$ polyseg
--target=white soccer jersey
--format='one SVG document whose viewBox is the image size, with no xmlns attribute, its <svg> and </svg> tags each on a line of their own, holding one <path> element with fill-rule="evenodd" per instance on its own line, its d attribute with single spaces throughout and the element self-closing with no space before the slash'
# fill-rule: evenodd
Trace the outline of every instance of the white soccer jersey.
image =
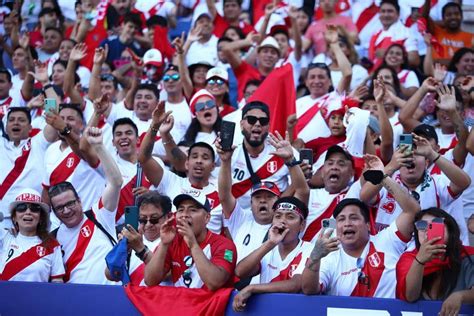
<svg viewBox="0 0 474 316">
<path fill-rule="evenodd" d="M 32 137 L 21 141 L 17 148 L 13 143 L 0 136 L 0 152 L 2 155 L 0 166 L 0 209 L 6 218 L 10 218 L 9 206 L 10 202 L 15 200 L 22 189 L 29 188 L 42 192 L 41 181 L 44 177 L 44 160 L 46 150 L 50 144 L 45 138 L 43 133 L 41 132 Z M 5 221 L 2 223 L 4 227 L 11 225 L 11 221 Z"/>
<path fill-rule="evenodd" d="M 409 29 L 402 24 L 401 21 L 398 21 L 393 24 L 386 30 L 381 29 L 380 31 L 374 32 L 369 41 L 373 41 L 375 49 L 379 44 L 381 44 L 383 40 L 389 38 L 393 42 L 402 42 L 404 47 L 407 52 L 417 51 L 417 44 L 416 37 L 411 33 Z"/>
<path fill-rule="evenodd" d="M 119 285 L 120 283 L 107 280 L 105 276 L 106 263 L 105 258 L 108 253 L 113 247 L 111 242 L 107 236 L 84 215 L 82 222 L 73 228 L 69 228 L 64 225 L 60 226 L 57 232 L 57 239 L 61 245 L 64 254 L 63 259 L 66 269 L 65 282 L 73 283 L 92 284 L 100 284 Z M 102 224 L 103 226 L 111 236 L 116 236 L 115 227 L 115 212 L 111 212 L 103 208 L 98 208 L 95 204 L 93 211 L 98 222 Z"/>
<path fill-rule="evenodd" d="M 414 71 L 409 70 L 405 69 L 402 69 L 397 75 L 400 81 L 400 83 L 403 87 L 407 88 L 414 87 L 418 88 L 420 87 L 420 83 Z"/>
<path fill-rule="evenodd" d="M 254 218 L 252 212 L 242 209 L 237 201 L 237 203 L 229 219 L 224 219 L 224 226 L 228 228 L 234 243 L 237 249 L 237 263 L 247 256 L 256 249 L 261 246 L 269 229 L 271 224 L 262 225 L 257 223 Z"/>
<path fill-rule="evenodd" d="M 270 181 L 276 183 L 282 193 L 288 186 L 288 178 L 289 170 L 284 164 L 284 160 L 269 153 L 275 151 L 274 147 L 267 143 L 266 144 L 262 152 L 256 157 L 249 157 L 253 170 L 259 177 L 261 181 Z M 248 170 L 243 149 L 243 143 L 234 150 L 231 163 L 232 179 L 233 183 L 232 188 L 232 192 L 235 198 L 238 198 L 240 206 L 244 209 L 250 209 L 250 197 L 252 184 L 250 178 L 250 173 Z M 298 155 L 294 149 L 296 158 Z"/>
<path fill-rule="evenodd" d="M 363 49 L 367 50 L 369 46 L 371 36 L 383 28 L 379 18 L 379 8 L 376 6 L 380 3 L 374 3 L 374 0 L 358 0 L 353 2 L 352 9 L 352 19 L 358 30 L 358 34 L 361 44 L 360 44 Z"/>
<path fill-rule="evenodd" d="M 437 127 L 439 128 L 435 128 L 438 138 L 438 144 L 440 148 L 440 152 L 442 153 L 447 151 L 450 149 L 455 147 L 457 143 L 457 138 L 455 134 L 443 134 L 441 128 Z"/>
<path fill-rule="evenodd" d="M 65 181 L 72 183 L 80 198 L 84 209 L 88 210 L 98 201 L 105 187 L 105 182 L 103 178 L 97 171 L 90 167 L 88 163 L 75 155 L 69 146 L 63 151 L 60 149 L 61 141 L 57 141 L 50 146 L 46 151 L 45 157 L 49 157 L 45 161 L 45 165 L 46 173 L 42 185 L 46 190 L 51 186 L 59 183 Z"/>
<path fill-rule="evenodd" d="M 177 195 L 185 193 L 194 196 L 198 196 L 201 194 L 205 194 L 211 206 L 211 218 L 207 226 L 208 229 L 217 234 L 220 234 L 222 229 L 223 224 L 222 207 L 219 200 L 217 186 L 210 182 L 205 188 L 199 188 L 193 187 L 188 178 L 183 178 L 163 168 L 163 176 L 161 182 L 157 187 L 153 186 L 149 189 L 156 190 L 161 194 L 167 195 L 172 201 Z M 173 205 L 173 211 L 175 211 L 175 207 Z"/>
<path fill-rule="evenodd" d="M 135 285 L 145 286 L 144 277 L 145 266 L 144 262 L 139 259 L 136 255 L 135 251 L 133 249 L 130 258 L 129 272 L 131 283 Z M 153 253 L 158 245 L 160 244 L 160 238 L 153 241 L 147 240 L 143 235 L 143 242 L 146 247 Z M 162 281 L 161 285 L 164 285 Z"/>
<path fill-rule="evenodd" d="M 41 282 L 47 282 L 52 278 L 58 278 L 63 276 L 65 272 L 62 257 L 60 245 L 55 241 L 51 241 L 51 247 L 46 247 L 38 236 L 24 236 L 19 233 L 16 237 L 5 230 L 2 230 L 0 238 L 0 280 L 20 281 Z"/>
<path fill-rule="evenodd" d="M 341 247 L 322 259 L 319 272 L 320 282 L 322 286 L 322 292 L 328 295 L 343 296 L 357 296 L 387 298 L 395 298 L 396 276 L 395 268 L 400 256 L 405 250 L 407 241 L 403 239 L 397 230 L 396 224 L 394 223 L 386 229 L 374 236 L 370 236 L 370 240 L 367 244 L 362 254 L 360 259 L 348 255 Z M 363 272 L 364 278 L 359 278 L 359 272 Z M 360 262 L 359 266 L 357 263 L 358 259 Z"/>
<path fill-rule="evenodd" d="M 305 267 L 306 262 L 310 255 L 313 248 L 311 243 L 300 240 L 297 246 L 283 259 L 281 257 L 278 245 L 263 257 L 260 266 L 260 283 L 262 284 L 287 280 L 291 279 L 295 274 L 302 274 Z"/>
</svg>

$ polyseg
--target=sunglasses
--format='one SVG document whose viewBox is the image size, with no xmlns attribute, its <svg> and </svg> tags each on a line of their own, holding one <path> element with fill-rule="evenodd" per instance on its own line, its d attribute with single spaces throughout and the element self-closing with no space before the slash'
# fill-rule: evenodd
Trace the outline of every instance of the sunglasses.
<svg viewBox="0 0 474 316">
<path fill-rule="evenodd" d="M 310 63 L 307 68 L 309 70 L 316 68 L 319 68 L 327 70 L 329 69 L 327 65 L 325 63 L 321 63 L 319 62 L 317 63 Z"/>
<path fill-rule="evenodd" d="M 259 183 L 255 184 L 252 188 L 252 191 L 254 191 L 263 187 L 273 190 L 276 186 L 277 185 L 272 182 L 266 181 L 264 182 Z"/>
<path fill-rule="evenodd" d="M 115 77 L 113 75 L 109 74 L 103 74 L 103 76 L 102 74 L 100 78 L 101 80 L 102 81 L 114 81 L 115 79 Z"/>
<path fill-rule="evenodd" d="M 364 263 L 364 261 L 362 258 L 358 258 L 357 261 L 357 269 L 359 270 L 358 275 L 358 282 L 363 285 L 368 286 L 366 287 L 370 288 L 370 280 L 368 276 L 362 271 Z"/>
<path fill-rule="evenodd" d="M 206 82 L 210 85 L 216 85 L 221 86 L 225 84 L 225 81 L 221 79 L 210 79 Z"/>
<path fill-rule="evenodd" d="M 424 220 L 419 220 L 414 223 L 414 224 L 417 230 L 420 231 L 426 231 L 428 228 L 430 223 L 428 221 Z M 444 219 L 442 218 L 437 217 L 432 219 L 431 223 L 444 223 Z"/>
<path fill-rule="evenodd" d="M 17 213 L 21 213 L 26 212 L 27 209 L 30 209 L 31 212 L 36 213 L 40 213 L 42 209 L 42 208 L 40 205 L 31 203 L 21 203 L 23 204 L 18 204 L 15 209 Z"/>
<path fill-rule="evenodd" d="M 211 109 L 215 107 L 216 105 L 215 101 L 213 100 L 209 100 L 204 102 L 199 102 L 195 104 L 195 111 L 198 112 L 208 109 Z"/>
<path fill-rule="evenodd" d="M 249 124 L 252 125 L 256 124 L 257 120 L 260 124 L 260 125 L 265 126 L 269 124 L 269 118 L 267 117 L 259 117 L 248 115 L 250 116 L 247 116 L 243 119 L 246 119 Z"/>
<path fill-rule="evenodd" d="M 163 77 L 163 81 L 166 82 L 172 81 L 176 81 L 180 80 L 180 75 L 176 73 L 177 74 L 168 75 L 164 75 Z"/>
<path fill-rule="evenodd" d="M 153 217 L 148 219 L 146 218 L 139 218 L 138 221 L 141 224 L 145 225 L 149 222 L 153 225 L 158 224 L 161 218 L 162 218 L 167 215 L 165 214 L 162 215 L 158 217 Z"/>
</svg>

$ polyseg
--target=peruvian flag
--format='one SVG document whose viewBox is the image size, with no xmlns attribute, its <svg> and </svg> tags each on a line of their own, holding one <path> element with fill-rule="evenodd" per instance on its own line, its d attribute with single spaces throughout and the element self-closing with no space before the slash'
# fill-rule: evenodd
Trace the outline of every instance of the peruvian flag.
<svg viewBox="0 0 474 316">
<path fill-rule="evenodd" d="M 142 315 L 164 315 L 171 316 L 194 315 L 224 315 L 226 307 L 233 289 L 229 288 L 220 289 L 214 292 L 202 289 L 190 289 L 182 287 L 173 287 L 161 286 L 147 287 L 128 285 L 124 289 L 130 300 Z"/>
<path fill-rule="evenodd" d="M 275 68 L 263 82 L 249 99 L 248 102 L 255 101 L 260 101 L 265 103 L 269 106 L 270 112 L 270 131 L 274 131 L 277 130 L 281 135 L 285 135 L 287 118 L 296 112 L 295 106 L 296 102 L 296 94 L 294 86 L 293 71 L 291 64 L 287 63 L 281 67 Z"/>
<path fill-rule="evenodd" d="M 154 38 L 153 47 L 157 49 L 162 53 L 163 57 L 171 61 L 173 56 L 175 52 L 174 48 L 169 41 L 168 36 L 168 27 L 156 26 L 154 29 Z"/>
</svg>

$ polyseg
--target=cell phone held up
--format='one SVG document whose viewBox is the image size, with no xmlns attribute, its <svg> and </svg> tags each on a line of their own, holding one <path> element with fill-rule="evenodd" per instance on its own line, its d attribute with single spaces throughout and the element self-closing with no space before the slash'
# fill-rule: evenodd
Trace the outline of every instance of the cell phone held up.
<svg viewBox="0 0 474 316">
<path fill-rule="evenodd" d="M 437 237 L 441 237 L 442 238 L 434 243 L 436 245 L 441 244 L 445 244 L 445 225 L 441 218 L 439 222 L 436 218 L 429 224 L 428 225 L 427 232 L 427 236 L 428 240 L 431 240 Z"/>
<path fill-rule="evenodd" d="M 53 113 L 57 112 L 57 102 L 55 98 L 45 98 L 44 101 L 44 108 L 45 112 L 49 113 Z"/>
<path fill-rule="evenodd" d="M 311 149 L 301 149 L 299 153 L 300 155 L 299 160 L 310 165 L 313 165 L 313 150 Z"/>
<path fill-rule="evenodd" d="M 221 141 L 220 144 L 223 150 L 226 151 L 231 151 L 233 143 L 235 127 L 236 124 L 233 122 L 223 120 L 222 123 L 221 127 L 220 136 Z"/>
<path fill-rule="evenodd" d="M 406 152 L 410 154 L 412 154 L 413 150 L 413 136 L 410 134 L 401 134 L 400 136 L 399 143 L 401 147 L 403 145 L 407 147 Z"/>
<path fill-rule="evenodd" d="M 139 215 L 139 210 L 138 206 L 129 206 L 125 207 L 125 225 L 131 225 L 134 229 L 138 231 L 138 227 L 139 221 L 138 223 Z"/>
</svg>

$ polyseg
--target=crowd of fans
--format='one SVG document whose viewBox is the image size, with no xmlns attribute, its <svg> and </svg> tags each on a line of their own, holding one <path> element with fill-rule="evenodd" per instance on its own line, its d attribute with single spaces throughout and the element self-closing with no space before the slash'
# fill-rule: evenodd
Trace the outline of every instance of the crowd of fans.
<svg viewBox="0 0 474 316">
<path fill-rule="evenodd" d="M 387 0 L 242 0 L 81 0 L 3 1 L 0 7 L 0 121 L 0 280 L 122 285 L 103 260 L 118 241 L 126 237 L 130 254 L 127 267 L 131 284 L 147 286 L 164 285 L 215 290 L 226 286 L 238 289 L 232 308 L 242 312 L 252 294 L 279 292 L 393 298 L 407 300 L 444 300 L 440 315 L 457 315 L 462 304 L 474 304 L 474 249 L 474 191 L 474 34 L 462 30 L 465 2 L 444 0 L 407 1 Z M 286 131 L 271 130 L 282 109 L 251 97 L 255 93 L 270 95 L 279 92 L 261 85 L 290 64 L 287 89 L 294 90 L 297 100 L 286 100 L 295 113 L 284 119 Z M 221 130 L 225 120 L 236 124 L 232 147 L 224 146 Z M 128 205 L 138 207 L 138 229 L 125 222 Z"/>
</svg>

